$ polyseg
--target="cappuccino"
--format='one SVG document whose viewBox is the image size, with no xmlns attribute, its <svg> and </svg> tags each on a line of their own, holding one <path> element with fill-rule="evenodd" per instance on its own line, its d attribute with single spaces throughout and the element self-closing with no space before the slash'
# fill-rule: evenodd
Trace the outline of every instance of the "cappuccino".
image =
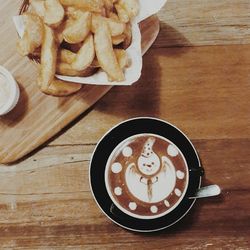
<svg viewBox="0 0 250 250">
<path fill-rule="evenodd" d="M 107 162 L 105 170 L 105 184 L 110 197 L 115 205 L 123 212 L 135 218 L 148 219 L 158 218 L 167 214 L 179 205 L 185 194 L 187 189 L 189 176 L 187 164 L 183 155 L 176 145 L 165 138 L 155 134 L 139 134 L 128 138 L 119 144 L 112 152 Z"/>
</svg>

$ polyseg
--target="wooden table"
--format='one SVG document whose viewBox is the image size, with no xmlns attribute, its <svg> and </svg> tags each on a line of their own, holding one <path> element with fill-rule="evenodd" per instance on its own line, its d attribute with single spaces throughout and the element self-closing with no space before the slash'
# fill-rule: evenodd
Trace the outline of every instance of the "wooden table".
<svg viewBox="0 0 250 250">
<path fill-rule="evenodd" d="M 84 114 L 55 138 L 21 162 L 10 166 L 0 165 L 0 249 L 129 249 L 250 249 L 250 150 L 250 23 L 250 0 L 206 0 L 169 0 L 166 6 L 159 14 L 161 21 L 161 32 L 152 49 L 145 55 L 142 79 L 132 87 L 115 87 L 89 111 Z M 129 232 L 115 225 L 104 216 L 95 203 L 91 195 L 88 182 L 88 169 L 90 157 L 97 142 L 108 129 L 122 120 L 138 116 L 155 116 L 173 123 L 181 129 L 189 136 L 199 152 L 206 174 L 203 184 L 218 183 L 224 191 L 219 198 L 199 200 L 190 214 L 174 227 L 159 233 L 143 235 Z M 0 64 L 11 65 L 11 52 L 1 50 Z M 8 36 L 8 31 L 2 29 L 1 36 Z M 0 0 L 5 6 L 14 2 Z M 0 26 L 4 25 L 5 20 L 0 19 Z"/>
</svg>

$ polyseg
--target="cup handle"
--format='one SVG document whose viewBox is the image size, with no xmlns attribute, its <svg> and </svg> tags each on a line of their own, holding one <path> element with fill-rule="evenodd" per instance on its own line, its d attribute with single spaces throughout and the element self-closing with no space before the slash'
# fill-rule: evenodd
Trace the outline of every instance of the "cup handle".
<svg viewBox="0 0 250 250">
<path fill-rule="evenodd" d="M 198 189 L 194 195 L 194 196 L 188 198 L 191 199 L 203 198 L 217 196 L 221 193 L 221 188 L 217 185 L 210 185 L 208 186 L 203 187 L 199 189 Z"/>
</svg>

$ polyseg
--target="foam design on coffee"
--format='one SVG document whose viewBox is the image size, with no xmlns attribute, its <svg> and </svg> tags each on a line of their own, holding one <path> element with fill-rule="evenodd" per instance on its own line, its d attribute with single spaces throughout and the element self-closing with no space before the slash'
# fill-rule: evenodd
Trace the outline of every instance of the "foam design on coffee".
<svg viewBox="0 0 250 250">
<path fill-rule="evenodd" d="M 132 156 L 133 152 L 132 148 L 128 146 L 124 148 L 122 152 L 122 153 L 124 157 L 128 157 Z"/>
<path fill-rule="evenodd" d="M 170 144 L 167 149 L 167 152 L 169 156 L 175 157 L 179 154 L 178 150 L 175 146 Z"/>
<path fill-rule="evenodd" d="M 117 174 L 121 172 L 122 170 L 122 165 L 119 163 L 117 162 L 113 164 L 112 165 L 111 169 L 113 173 Z"/>
<path fill-rule="evenodd" d="M 134 210 L 132 211 L 136 210 L 137 206 L 138 205 L 134 202 L 130 202 L 129 205 L 130 210 Z"/>
<path fill-rule="evenodd" d="M 176 173 L 177 178 L 180 179 L 184 179 L 185 175 L 182 171 L 178 170 Z"/>
<path fill-rule="evenodd" d="M 158 210 L 157 206 L 151 206 L 150 210 L 151 210 L 152 213 L 157 213 L 158 211 Z"/>
<path fill-rule="evenodd" d="M 150 178 L 152 185 L 151 189 L 152 197 L 148 197 L 148 183 L 149 179 L 142 177 L 139 172 L 136 172 L 136 164 L 132 163 L 126 170 L 125 177 L 126 183 L 129 190 L 136 198 L 142 201 L 149 203 L 154 203 L 159 202 L 165 198 L 171 193 L 175 186 L 176 182 L 176 173 L 175 168 L 170 160 L 166 157 L 162 157 L 162 163 L 164 171 L 159 172 L 156 177 Z M 161 190 L 161 192 L 158 191 Z"/>
<path fill-rule="evenodd" d="M 177 187 L 174 191 L 177 196 L 180 197 L 182 193 Z"/>
<path fill-rule="evenodd" d="M 122 195 L 122 188 L 118 187 L 117 186 L 114 190 L 114 193 L 118 196 Z"/>
<path fill-rule="evenodd" d="M 185 185 L 188 174 L 185 159 L 181 151 L 169 141 L 162 137 L 153 134 L 141 135 L 132 137 L 125 140 L 116 147 L 111 154 L 107 163 L 107 168 L 105 175 L 106 186 L 112 200 L 119 209 L 125 213 L 137 218 L 157 218 L 173 210 L 179 203 L 186 192 Z M 109 182 L 111 186 L 107 185 Z"/>
<path fill-rule="evenodd" d="M 166 200 L 164 200 L 164 203 L 166 207 L 170 207 L 170 203 Z"/>
</svg>

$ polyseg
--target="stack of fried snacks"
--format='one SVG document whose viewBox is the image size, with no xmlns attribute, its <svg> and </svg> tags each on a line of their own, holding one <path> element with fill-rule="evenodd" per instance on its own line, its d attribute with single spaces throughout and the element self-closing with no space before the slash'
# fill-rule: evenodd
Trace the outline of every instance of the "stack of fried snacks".
<svg viewBox="0 0 250 250">
<path fill-rule="evenodd" d="M 129 59 L 126 50 L 130 45 L 132 40 L 131 21 L 138 13 L 139 9 L 139 5 L 138 0 L 30 0 L 30 8 L 22 16 L 24 21 L 25 29 L 23 37 L 18 41 L 17 46 L 18 51 L 22 56 L 31 55 L 35 55 L 39 57 L 40 61 L 40 70 L 37 82 L 39 87 L 45 94 L 57 96 L 66 96 L 75 93 L 81 89 L 82 84 L 61 81 L 55 78 L 55 74 L 70 76 L 81 76 L 85 77 L 93 75 L 101 68 L 106 73 L 110 81 L 121 81 L 125 80 L 124 69 L 129 66 Z"/>
</svg>

